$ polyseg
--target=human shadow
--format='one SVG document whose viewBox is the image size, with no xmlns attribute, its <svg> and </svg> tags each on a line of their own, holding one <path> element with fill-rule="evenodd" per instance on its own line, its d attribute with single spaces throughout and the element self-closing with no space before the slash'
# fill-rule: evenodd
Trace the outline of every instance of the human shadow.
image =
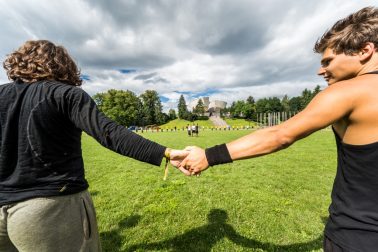
<svg viewBox="0 0 378 252">
<path fill-rule="evenodd" d="M 94 197 L 98 195 L 99 195 L 99 191 L 92 191 L 91 189 L 90 194 L 93 198 Z"/>
<path fill-rule="evenodd" d="M 138 224 L 141 217 L 140 215 L 132 215 L 128 217 L 127 217 L 119 222 L 116 229 L 114 229 L 110 231 L 102 232 L 100 233 L 101 245 L 103 252 L 107 251 L 112 252 L 117 251 L 121 251 L 123 236 L 122 238 L 121 233 L 123 229 L 135 227 Z"/>
<path fill-rule="evenodd" d="M 237 233 L 233 227 L 230 224 L 226 223 L 228 216 L 226 211 L 221 209 L 212 209 L 207 216 L 209 223 L 200 227 L 192 229 L 185 233 L 163 241 L 157 242 L 136 244 L 129 247 L 126 251 L 130 252 L 138 250 L 140 251 L 151 250 L 169 250 L 175 252 L 187 252 L 185 251 L 207 252 L 211 251 L 213 246 L 222 239 L 227 238 L 234 243 L 245 248 L 256 249 L 261 249 L 265 251 L 292 251 L 301 252 L 321 249 L 323 236 L 321 236 L 314 240 L 302 243 L 298 243 L 287 245 L 277 245 L 270 243 L 266 243 L 245 237 Z"/>
</svg>

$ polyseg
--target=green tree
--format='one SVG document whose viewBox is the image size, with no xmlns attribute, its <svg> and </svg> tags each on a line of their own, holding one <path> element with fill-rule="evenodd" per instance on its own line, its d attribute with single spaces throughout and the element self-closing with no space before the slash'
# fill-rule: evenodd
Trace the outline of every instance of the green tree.
<svg viewBox="0 0 378 252">
<path fill-rule="evenodd" d="M 318 84 L 314 89 L 312 93 L 312 97 L 314 97 L 320 92 L 321 92 L 320 86 Z"/>
<path fill-rule="evenodd" d="M 281 112 L 283 110 L 281 102 L 279 98 L 276 97 L 272 97 L 268 99 L 268 103 L 269 101 L 271 111 L 268 112 Z"/>
<path fill-rule="evenodd" d="M 246 103 L 252 104 L 255 105 L 255 98 L 254 100 L 253 96 L 249 96 L 246 101 Z"/>
<path fill-rule="evenodd" d="M 138 114 L 140 113 L 139 100 L 137 96 L 132 92 L 128 90 L 127 91 L 121 90 L 116 90 L 112 89 L 105 93 L 95 95 L 95 101 L 99 102 L 101 110 L 103 113 L 113 120 L 122 125 L 128 126 L 137 124 L 138 120 Z"/>
<path fill-rule="evenodd" d="M 301 110 L 305 108 L 309 103 L 312 100 L 313 96 L 311 90 L 308 90 L 306 87 L 306 89 L 302 91 L 301 100 Z"/>
<path fill-rule="evenodd" d="M 178 117 L 181 119 L 185 119 L 188 113 L 187 106 L 186 107 L 186 102 L 183 95 L 181 95 L 179 99 L 178 106 Z"/>
<path fill-rule="evenodd" d="M 289 101 L 290 111 L 294 112 L 298 112 L 302 110 L 302 100 L 300 96 L 296 97 L 292 97 Z"/>
<path fill-rule="evenodd" d="M 239 100 L 237 101 L 232 103 L 231 108 L 231 113 L 232 117 L 238 118 L 240 117 L 244 117 L 245 102 L 243 100 Z"/>
<path fill-rule="evenodd" d="M 244 106 L 243 113 L 244 114 L 246 119 L 253 120 L 257 119 L 256 118 L 256 106 L 254 98 L 251 96 L 249 96 L 246 101 Z"/>
<path fill-rule="evenodd" d="M 290 100 L 289 97 L 285 94 L 281 101 L 281 105 L 283 109 L 284 112 L 289 112 L 290 110 L 290 103 L 289 105 Z"/>
<path fill-rule="evenodd" d="M 202 100 L 203 99 L 199 99 L 197 104 L 193 112 L 194 113 L 198 115 L 203 116 L 205 112 L 205 109 L 204 104 Z"/>
<path fill-rule="evenodd" d="M 262 98 L 258 100 L 257 99 L 256 106 L 256 112 L 259 113 L 266 113 L 266 110 L 269 109 L 268 103 L 268 99 L 266 98 Z"/>
<path fill-rule="evenodd" d="M 140 98 L 138 98 L 138 110 L 137 121 L 136 125 L 140 126 L 144 126 L 143 127 L 147 125 L 147 120 L 144 109 L 143 108 L 143 104 Z"/>
<path fill-rule="evenodd" d="M 170 109 L 168 113 L 169 119 L 172 120 L 176 119 L 177 118 L 176 111 L 174 109 Z"/>
<path fill-rule="evenodd" d="M 192 122 L 198 119 L 196 118 L 199 117 L 195 114 L 190 112 L 186 112 L 188 113 L 186 114 L 184 119 Z"/>
<path fill-rule="evenodd" d="M 162 113 L 162 107 L 160 99 L 157 92 L 153 90 L 147 90 L 142 94 L 140 96 L 143 106 L 143 110 L 145 117 L 146 124 L 160 124 L 164 123 L 164 117 Z"/>
<path fill-rule="evenodd" d="M 163 124 L 171 120 L 170 119 L 170 118 L 168 114 L 164 113 L 162 113 L 161 118 L 162 116 L 162 120 L 161 124 Z"/>
<path fill-rule="evenodd" d="M 264 113 L 281 112 L 283 109 L 280 99 L 276 97 L 268 97 L 270 98 L 265 98 L 259 99 L 256 103 L 256 112 L 259 113 Z"/>
</svg>

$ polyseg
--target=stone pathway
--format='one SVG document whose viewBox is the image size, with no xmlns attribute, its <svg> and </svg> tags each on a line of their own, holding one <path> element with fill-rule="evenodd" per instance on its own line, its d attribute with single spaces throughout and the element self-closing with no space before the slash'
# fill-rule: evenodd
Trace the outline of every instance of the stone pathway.
<svg viewBox="0 0 378 252">
<path fill-rule="evenodd" d="M 212 121 L 212 122 L 214 125 L 215 126 L 227 126 L 227 123 L 220 117 L 216 116 L 212 116 L 208 118 Z"/>
</svg>

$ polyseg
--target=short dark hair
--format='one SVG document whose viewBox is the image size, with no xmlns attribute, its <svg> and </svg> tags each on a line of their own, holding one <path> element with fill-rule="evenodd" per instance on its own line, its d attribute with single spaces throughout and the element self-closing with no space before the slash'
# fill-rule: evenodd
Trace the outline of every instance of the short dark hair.
<svg viewBox="0 0 378 252">
<path fill-rule="evenodd" d="M 356 12 L 351 14 L 345 18 L 336 22 L 331 29 L 325 32 L 322 37 L 317 40 L 314 47 L 314 52 L 319 53 L 323 53 L 327 48 L 331 48 L 337 53 L 354 54 L 364 47 L 366 43 L 370 42 L 374 44 L 377 49 L 378 47 L 378 8 L 372 7 L 366 7 Z"/>
<path fill-rule="evenodd" d="M 15 81 L 19 79 L 25 82 L 30 83 L 43 80 L 56 80 L 74 86 L 81 86 L 82 80 L 80 77 L 80 72 L 72 59 L 64 47 L 55 45 L 51 42 L 47 40 L 31 40 L 25 42 L 19 49 L 8 55 L 3 64 L 3 66 L 7 73 L 8 79 Z"/>
</svg>

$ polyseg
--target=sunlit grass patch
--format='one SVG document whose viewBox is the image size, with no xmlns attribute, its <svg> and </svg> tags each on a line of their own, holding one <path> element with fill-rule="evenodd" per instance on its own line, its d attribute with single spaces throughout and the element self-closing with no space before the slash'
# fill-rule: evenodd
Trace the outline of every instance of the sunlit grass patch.
<svg viewBox="0 0 378 252">
<path fill-rule="evenodd" d="M 330 192 L 335 173 L 336 160 L 333 134 L 329 131 L 322 131 L 296 143 L 288 149 L 271 155 L 210 168 L 199 177 L 184 177 L 178 170 L 170 168 L 167 182 L 162 180 L 165 168 L 153 166 L 124 157 L 104 148 L 87 135 L 83 135 L 83 153 L 85 161 L 86 173 L 97 212 L 99 227 L 104 251 L 144 251 L 148 250 L 171 251 L 321 251 L 324 224 L 330 199 Z M 173 148 L 182 148 L 188 145 L 196 145 L 206 147 L 230 141 L 251 132 L 243 130 L 236 131 L 215 131 L 207 130 L 200 133 L 199 137 L 190 137 L 184 132 L 142 133 L 143 136 Z"/>
</svg>

